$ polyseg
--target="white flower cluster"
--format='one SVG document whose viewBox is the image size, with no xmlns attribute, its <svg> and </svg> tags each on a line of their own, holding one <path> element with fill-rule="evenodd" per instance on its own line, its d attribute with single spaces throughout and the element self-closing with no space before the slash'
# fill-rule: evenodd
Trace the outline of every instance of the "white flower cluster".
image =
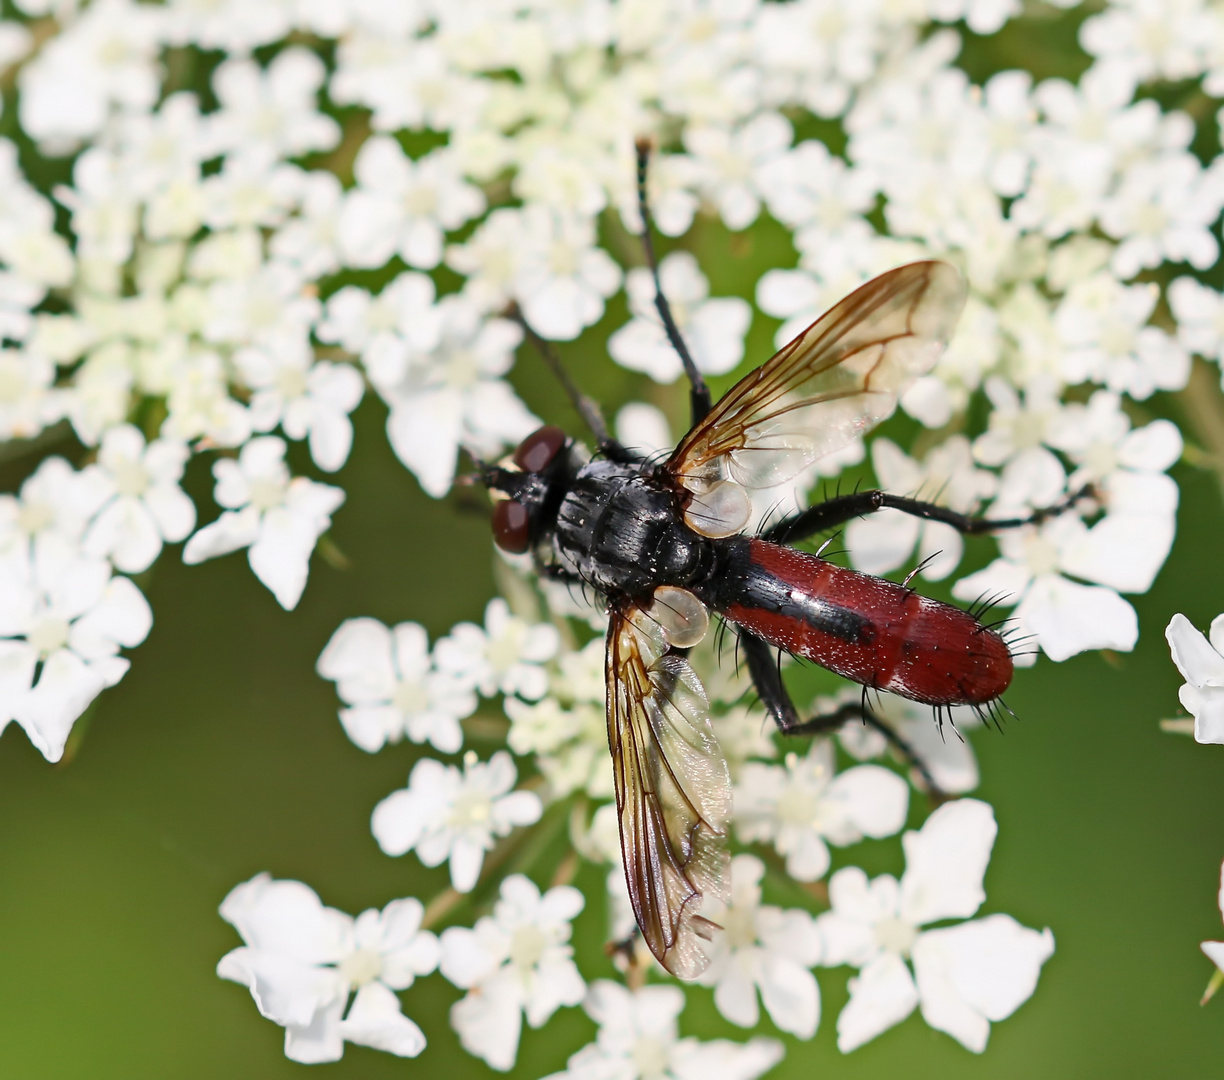
<svg viewBox="0 0 1224 1080">
<path fill-rule="evenodd" d="M 1112 0 L 1082 23 L 1080 43 L 1094 61 L 1077 82 L 1002 70 L 978 86 L 956 64 L 962 20 L 975 34 L 1006 33 L 1018 0 L 790 0 L 165 0 L 17 0 L 0 27 L 0 69 L 25 140 L 0 144 L 0 441 L 65 442 L 0 503 L 0 727 L 14 719 L 49 760 L 60 758 L 74 723 L 149 633 L 153 617 L 134 580 L 173 542 L 191 564 L 246 548 L 251 570 L 285 609 L 295 608 L 344 490 L 305 473 L 337 474 L 353 447 L 352 412 L 373 389 L 395 454 L 434 498 L 450 491 L 463 454 L 491 459 L 539 424 L 506 379 L 524 334 L 511 305 L 541 338 L 572 342 L 627 300 L 629 321 L 608 329 L 611 359 L 664 385 L 681 376 L 628 233 L 639 232 L 634 143 L 655 141 L 647 191 L 657 229 L 670 239 L 749 229 L 767 214 L 793 241 L 796 262 L 719 296 L 687 250 L 667 253 L 659 272 L 700 369 L 717 377 L 739 369 L 754 310 L 780 321 L 779 344 L 868 277 L 911 259 L 938 256 L 961 266 L 971 288 L 960 331 L 938 366 L 908 389 L 901 406 L 924 430 L 911 448 L 879 436 L 868 450 L 881 487 L 1002 520 L 1071 501 L 1045 524 L 1000 532 L 998 559 L 952 584 L 952 596 L 1015 603 L 1015 627 L 1050 658 L 1135 646 L 1139 624 L 1125 594 L 1148 590 L 1174 542 L 1181 432 L 1135 405 L 1188 385 L 1194 356 L 1224 363 L 1224 296 L 1199 278 L 1218 262 L 1224 155 L 1199 157 L 1195 115 L 1224 91 L 1224 15 L 1205 0 Z M 819 888 L 836 848 L 897 835 L 910 807 L 905 780 L 882 764 L 837 768 L 831 742 L 785 756 L 738 700 L 744 686 L 696 652 L 737 789 L 733 836 L 743 846 L 707 981 L 730 1023 L 754 1026 L 761 1003 L 779 1030 L 810 1038 L 820 1021 L 816 965 L 858 967 L 837 1034 L 848 1051 L 914 1011 L 973 1050 L 1031 993 L 1053 940 L 998 914 L 931 930 L 930 922 L 976 915 L 995 825 L 984 803 L 954 802 L 902 839 L 909 866 L 900 881 L 843 867 L 829 881 L 832 910 L 821 915 L 761 903 L 770 872 Z M 778 1043 L 681 1040 L 679 989 L 583 981 L 567 942 L 582 896 L 509 876 L 491 916 L 431 935 L 441 911 L 408 898 L 353 919 L 325 907 L 305 885 L 259 877 L 234 889 L 221 911 L 248 943 L 223 959 L 219 973 L 248 985 L 298 1061 L 334 1060 L 347 1040 L 415 1056 L 425 1041 L 394 995 L 435 968 L 467 993 L 451 1013 L 465 1047 L 499 1070 L 514 1064 L 521 1032 L 582 1001 L 601 1031 L 563 1076 L 756 1078 L 780 1058 Z M 367 753 L 403 738 L 457 756 L 481 700 L 499 702 L 510 721 L 507 744 L 533 774 L 522 788 L 509 752 L 415 761 L 408 784 L 374 809 L 372 829 L 383 850 L 448 867 L 455 896 L 471 894 L 499 842 L 568 801 L 576 850 L 611 872 L 613 913 L 625 911 L 604 736 L 602 644 L 564 596 L 542 587 L 548 618 L 492 600 L 483 627 L 463 623 L 432 646 L 418 624 L 346 620 L 317 661 L 319 674 L 336 683 L 345 732 Z M 964 546 L 951 528 L 887 511 L 847 529 L 851 562 L 878 574 L 918 561 L 928 582 L 952 578 Z M 1223 660 L 1187 623 L 1169 631 L 1201 740 L 1224 741 L 1215 694 Z M 978 769 L 968 748 L 934 743 L 929 720 L 887 703 L 880 711 L 948 794 L 973 790 Z M 625 441 L 655 451 L 672 441 L 660 413 L 635 402 L 617 417 Z M 211 465 L 218 513 L 204 526 L 179 482 L 196 454 Z M 1193 80 L 1195 112 L 1163 111 L 1149 88 Z M 793 494 L 869 453 L 859 441 L 810 470 Z M 878 733 L 845 728 L 838 745 L 860 760 L 885 752 Z M 38 191 L 36 158 L 63 158 L 72 182 Z M 795 132 L 835 131 L 828 144 Z"/>
</svg>

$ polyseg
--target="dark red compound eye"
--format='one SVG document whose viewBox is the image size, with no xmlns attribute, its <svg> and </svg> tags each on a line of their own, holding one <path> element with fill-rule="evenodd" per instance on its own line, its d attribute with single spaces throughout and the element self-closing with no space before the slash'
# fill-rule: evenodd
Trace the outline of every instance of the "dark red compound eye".
<svg viewBox="0 0 1224 1080">
<path fill-rule="evenodd" d="M 492 524 L 495 542 L 506 552 L 514 554 L 522 554 L 527 550 L 529 543 L 529 517 L 527 509 L 519 502 L 510 499 L 497 502 L 494 508 Z"/>
<path fill-rule="evenodd" d="M 559 427 L 548 425 L 537 430 L 522 442 L 514 453 L 514 461 L 524 472 L 533 473 L 541 472 L 550 464 L 565 445 L 566 435 Z"/>
</svg>

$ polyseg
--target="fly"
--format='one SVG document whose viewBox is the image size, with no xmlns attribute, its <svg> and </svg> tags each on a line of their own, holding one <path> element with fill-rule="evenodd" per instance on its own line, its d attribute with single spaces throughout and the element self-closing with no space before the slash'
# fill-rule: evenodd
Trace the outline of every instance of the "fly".
<svg viewBox="0 0 1224 1080">
<path fill-rule="evenodd" d="M 733 793 L 729 773 L 711 726 L 706 695 L 685 654 L 707 634 L 712 611 L 734 628 L 756 692 L 783 734 L 825 732 L 855 715 L 891 734 L 864 703 L 802 721 L 775 664 L 774 650 L 783 649 L 863 685 L 943 709 L 958 705 L 989 707 L 1009 686 L 1014 670 L 1005 638 L 960 608 L 919 595 L 905 585 L 844 568 L 789 545 L 885 507 L 945 523 L 969 534 L 1040 522 L 1076 500 L 1022 519 L 989 521 L 874 489 L 835 497 L 773 524 L 759 535 L 746 535 L 751 492 L 781 485 L 893 414 L 900 393 L 935 365 L 955 327 L 967 293 L 962 275 L 943 261 L 916 262 L 882 274 L 840 302 L 713 404 L 663 296 L 650 238 L 651 221 L 643 190 L 648 148 L 639 145 L 639 195 L 647 260 L 655 276 L 657 309 L 691 384 L 692 427 L 664 463 L 652 463 L 610 437 L 595 402 L 578 392 L 546 345 L 526 328 L 594 434 L 599 454 L 592 458 L 559 428 L 546 425 L 523 441 L 508 463 L 481 466 L 480 478 L 494 496 L 494 541 L 507 552 L 530 553 L 541 577 L 592 588 L 605 598 L 610 616 L 606 652 L 606 708 L 624 867 L 631 901 L 644 940 L 663 966 L 681 979 L 696 977 L 709 962 L 700 942 L 719 928 L 698 913 L 705 896 L 730 901 L 727 835 Z"/>
</svg>

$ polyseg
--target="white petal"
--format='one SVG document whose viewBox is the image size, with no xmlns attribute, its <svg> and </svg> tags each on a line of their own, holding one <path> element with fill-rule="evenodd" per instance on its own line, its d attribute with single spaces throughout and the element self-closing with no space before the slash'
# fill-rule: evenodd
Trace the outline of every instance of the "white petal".
<svg viewBox="0 0 1224 1080">
<path fill-rule="evenodd" d="M 907 832 L 902 839 L 908 867 L 901 881 L 901 918 L 913 927 L 944 918 L 968 917 L 974 914 L 985 898 L 982 882 L 997 832 L 993 812 L 989 804 L 973 799 L 962 799 L 942 805 L 930 816 L 920 830 Z"/>
<path fill-rule="evenodd" d="M 901 958 L 891 953 L 883 953 L 849 982 L 850 999 L 839 1015 L 837 1025 L 839 1050 L 847 1054 L 908 1017 L 918 1003 L 918 994 L 908 969 Z"/>
<path fill-rule="evenodd" d="M 412 397 L 394 402 L 387 423 L 388 436 L 394 451 L 401 462 L 415 474 L 422 488 L 434 498 L 440 498 L 449 491 L 455 473 L 456 457 L 463 427 L 461 401 L 456 393 L 436 392 Z"/>
<path fill-rule="evenodd" d="M 369 753 L 376 752 L 389 743 L 402 738 L 404 731 L 403 713 L 392 705 L 364 705 L 339 710 L 339 717 L 346 734 L 354 744 Z"/>
<path fill-rule="evenodd" d="M 774 1023 L 781 1029 L 804 1039 L 812 1038 L 817 1028 L 820 1014 L 819 987 L 812 973 L 790 959 L 771 954 L 764 963 L 760 979 L 762 1001 Z"/>
<path fill-rule="evenodd" d="M 196 509 L 194 503 L 177 485 L 168 483 L 151 486 L 145 493 L 144 502 L 153 516 L 164 539 L 169 542 L 177 542 L 185 539 L 195 526 L 196 520 Z"/>
<path fill-rule="evenodd" d="M 904 826 L 908 805 L 909 787 L 905 780 L 891 770 L 875 765 L 862 765 L 850 768 L 837 775 L 827 789 L 825 797 L 830 803 L 834 803 L 852 825 L 856 833 L 873 838 L 882 838 L 897 833 Z M 838 837 L 830 834 L 830 840 L 835 843 L 841 842 Z M 856 834 L 848 842 L 855 842 L 859 838 Z"/>
<path fill-rule="evenodd" d="M 1224 687 L 1224 658 L 1209 643 L 1206 637 L 1182 614 L 1175 613 L 1166 628 L 1166 636 L 1174 663 L 1187 681 L 1197 687 Z"/>
<path fill-rule="evenodd" d="M 131 648 L 143 642 L 151 629 L 153 617 L 149 603 L 132 581 L 123 577 L 114 577 L 107 585 L 100 603 L 74 623 L 70 632 L 69 642 L 74 651 L 85 658 L 90 659 L 113 655 L 120 645 Z"/>
<path fill-rule="evenodd" d="M 60 649 L 46 659 L 34 688 L 19 699 L 13 711 L 15 720 L 22 726 L 30 740 L 48 761 L 58 761 L 62 755 L 67 738 L 75 721 L 104 687 L 105 683 L 102 673 L 66 649 Z"/>
<path fill-rule="evenodd" d="M 378 982 L 365 984 L 358 992 L 347 1014 L 339 1024 L 340 1033 L 345 1040 L 404 1057 L 416 1057 L 425 1048 L 426 1040 L 419 1027 L 402 1013 L 399 1000 L 390 989 Z"/>
<path fill-rule="evenodd" d="M 216 969 L 219 977 L 246 984 L 262 1016 L 286 1026 L 311 1027 L 320 1011 L 338 1005 L 342 1007 L 347 994 L 347 985 L 335 968 L 315 966 L 284 954 L 245 947 L 232 950 L 220 960 Z M 339 1020 L 338 1008 L 334 1019 Z"/>
<path fill-rule="evenodd" d="M 339 999 L 317 1011 L 307 1025 L 286 1025 L 284 1053 L 291 1060 L 307 1064 L 323 1063 L 339 1060 L 343 1053 L 343 1039 L 340 1033 L 340 1019 L 347 994 L 343 994 Z"/>
<path fill-rule="evenodd" d="M 249 547 L 248 561 L 257 578 L 267 587 L 285 610 L 291 610 L 296 607 L 307 582 L 310 558 L 316 538 L 303 522 L 284 507 L 279 507 L 265 514 L 259 536 Z"/>
<path fill-rule="evenodd" d="M 440 936 L 441 955 L 439 967 L 443 976 L 459 988 L 468 989 L 488 979 L 498 967 L 501 957 L 490 952 L 482 938 L 474 930 L 464 927 L 449 927 Z"/>
<path fill-rule="evenodd" d="M 402 855 L 416 846 L 425 830 L 436 814 L 436 810 L 416 793 L 410 790 L 401 790 L 392 793 L 377 804 L 372 814 L 371 823 L 372 833 L 384 852 L 393 856 Z"/>
<path fill-rule="evenodd" d="M 1008 915 L 993 915 L 983 919 L 920 934 L 913 949 L 914 968 L 924 1017 L 931 1026 L 949 1033 L 969 1049 L 980 1053 L 985 1047 L 991 1022 L 1007 1017 L 1034 993 L 1042 964 L 1053 954 L 1054 942 L 1050 930 L 1040 932 L 1023 927 Z"/>
<path fill-rule="evenodd" d="M 252 506 L 239 511 L 226 511 L 214 522 L 195 533 L 188 541 L 183 552 L 183 561 L 189 565 L 197 564 L 208 559 L 220 556 L 250 545 L 259 536 L 260 515 Z"/>
<path fill-rule="evenodd" d="M 337 682 L 339 695 L 350 704 L 359 704 L 389 701 L 396 688 L 396 674 L 392 657 L 392 633 L 384 624 L 373 618 L 346 619 L 334 633 L 317 661 L 316 670 L 322 677 Z"/>
<path fill-rule="evenodd" d="M 852 520 L 846 527 L 846 539 L 853 567 L 863 572 L 876 575 L 888 573 L 907 561 L 918 539 L 921 523 L 917 518 L 893 509 L 885 509 L 876 513 Z"/>
<path fill-rule="evenodd" d="M 1133 607 L 1113 590 L 1104 587 L 1082 585 L 1053 574 L 1046 574 L 1034 580 L 1027 595 L 1016 610 L 1016 616 L 1025 627 L 1035 634 L 1042 649 L 1052 660 L 1061 661 L 1086 650 L 1110 648 L 1126 651 L 1133 649 L 1138 637 L 1137 616 Z"/>
<path fill-rule="evenodd" d="M 458 1032 L 463 1048 L 499 1071 L 507 1071 L 514 1066 L 521 1029 L 522 1014 L 520 1002 L 513 989 L 509 978 L 495 978 L 482 986 L 479 992 L 471 992 L 452 1007 L 450 1015 L 451 1025 Z"/>
<path fill-rule="evenodd" d="M 756 987 L 754 983 L 732 958 L 731 963 L 715 986 L 714 1001 L 719 1012 L 731 1023 L 747 1028 L 755 1027 L 759 1020 L 759 1010 Z"/>
</svg>

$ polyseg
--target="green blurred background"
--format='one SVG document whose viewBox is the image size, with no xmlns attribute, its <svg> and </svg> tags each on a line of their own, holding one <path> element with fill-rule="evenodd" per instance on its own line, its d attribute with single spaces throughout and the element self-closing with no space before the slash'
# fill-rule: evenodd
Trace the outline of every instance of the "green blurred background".
<svg viewBox="0 0 1224 1080">
<path fill-rule="evenodd" d="M 421 621 L 435 638 L 460 619 L 479 619 L 494 586 L 487 514 L 474 494 L 432 502 L 393 457 L 382 433 L 383 407 L 368 399 L 357 413 L 357 449 L 337 480 L 349 493 L 330 536 L 347 569 L 316 557 L 302 604 L 288 615 L 254 579 L 241 553 L 188 569 L 173 548 L 141 581 L 155 612 L 155 626 L 122 684 L 104 694 L 57 767 L 46 764 L 14 725 L 0 739 L 0 1079 L 277 1077 L 306 1075 L 281 1054 L 282 1030 L 259 1016 L 245 988 L 215 978 L 215 961 L 240 941 L 216 910 L 229 888 L 260 871 L 308 882 L 330 904 L 353 913 L 407 894 L 428 899 L 446 886 L 446 873 L 381 855 L 367 828 L 373 804 L 404 782 L 420 748 L 405 743 L 368 756 L 347 741 L 337 720 L 333 687 L 314 675 L 314 662 L 333 630 L 348 616 Z M 1087 655 L 1021 672 L 1007 700 L 1022 720 L 973 736 L 984 778 L 978 794 L 993 804 L 1000 826 L 983 912 L 1008 912 L 1030 927 L 1052 927 L 1058 944 L 1033 998 L 993 1031 L 986 1054 L 978 1058 L 915 1017 L 847 1057 L 835 1049 L 835 1017 L 845 999 L 846 969 L 817 972 L 825 999 L 821 1029 L 809 1044 L 786 1037 L 788 1056 L 770 1077 L 1045 1078 L 1213 1076 L 1224 1070 L 1224 997 L 1201 1009 L 1197 1003 L 1212 970 L 1197 943 L 1224 935 L 1216 899 L 1224 847 L 1224 750 L 1159 731 L 1157 721 L 1176 712 L 1178 679 L 1161 632 L 1175 610 L 1203 628 L 1224 607 L 1223 508 L 1215 476 L 1180 466 L 1175 472 L 1183 494 L 1175 552 L 1150 595 L 1135 598 L 1142 634 L 1133 655 Z M 430 1040 L 424 1055 L 411 1062 L 351 1046 L 340 1064 L 312 1067 L 336 1078 L 404 1076 L 488 1077 L 492 1070 L 460 1050 L 445 1017 L 458 992 L 434 975 L 402 996 Z M 740 238 L 706 225 L 692 243 L 716 294 L 747 294 L 765 268 L 795 263 L 781 231 L 764 226 Z M 1019 62 L 1040 75 L 1078 73 L 1073 13 L 1058 24 L 1027 19 L 1009 29 L 1010 56 L 994 55 L 994 42 L 971 42 L 963 63 L 976 80 Z M 598 341 L 626 318 L 622 297 L 584 344 L 563 350 L 583 386 L 613 407 L 631 397 L 652 397 L 680 424 L 683 394 L 646 385 L 604 360 Z M 515 1076 L 538 1077 L 557 1070 L 595 1031 L 581 1010 L 568 1008 L 539 1032 L 525 1031 Z M 574 427 L 572 412 L 529 354 L 513 377 L 538 416 Z M 708 989 L 695 988 L 681 1023 L 686 1034 L 747 1037 L 718 1018 Z M 601 951 L 602 916 L 597 910 L 580 919 L 576 946 L 589 979 L 613 974 Z M 896 838 L 837 853 L 874 873 L 904 870 Z M 195 461 L 187 481 L 206 521 L 212 516 L 207 462 Z M 748 342 L 752 364 L 769 355 L 773 325 L 758 317 Z M 0 464 L 0 490 L 14 490 L 35 459 L 18 457 Z M 528 870 L 546 884 L 562 852 L 559 839 Z M 575 881 L 602 907 L 602 873 L 587 868 Z M 802 696 L 830 686 L 811 670 L 794 673 Z M 973 540 L 965 570 L 985 563 L 993 545 Z M 1165 401 L 1137 419 L 1162 411 L 1181 422 L 1179 401 Z M 483 909 L 469 902 L 451 914 L 468 925 Z M 1216 417 L 1224 415 L 1211 373 L 1205 380 Z M 794 905 L 803 894 L 782 889 L 771 899 Z M 892 431 L 905 444 L 914 427 L 901 420 Z M 621 237 L 609 237 L 614 250 L 633 260 Z M 297 446 L 294 467 L 311 472 Z M 831 135 L 820 124 L 800 135 Z"/>
</svg>

